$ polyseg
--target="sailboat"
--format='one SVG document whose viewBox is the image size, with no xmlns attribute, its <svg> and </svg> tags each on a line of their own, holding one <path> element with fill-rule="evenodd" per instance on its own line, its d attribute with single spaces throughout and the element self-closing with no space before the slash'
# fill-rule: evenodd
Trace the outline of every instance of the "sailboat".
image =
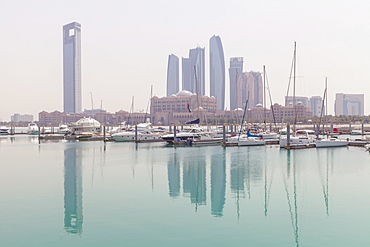
<svg viewBox="0 0 370 247">
<path fill-rule="evenodd" d="M 264 123 L 264 129 L 262 133 L 258 133 L 261 135 L 262 135 L 263 139 L 278 139 L 278 133 L 270 132 L 272 131 L 267 131 L 266 120 L 266 88 L 268 88 L 269 95 L 270 101 L 270 106 L 273 117 L 275 127 L 276 129 L 276 124 L 273 106 L 271 95 L 267 79 L 267 75 L 265 67 L 265 64 L 263 67 L 263 76 L 264 74 L 263 81 L 263 86 L 264 88 L 263 93 L 263 97 Z"/>
<path fill-rule="evenodd" d="M 340 139 L 335 136 L 329 136 L 328 134 L 327 138 L 317 138 L 316 142 L 316 146 L 317 148 L 326 147 L 343 147 L 348 146 L 349 141 Z M 327 98 L 327 78 L 325 78 L 325 88 L 323 101 L 321 110 L 320 119 L 320 124 L 321 122 L 323 112 L 325 99 Z"/>
<path fill-rule="evenodd" d="M 295 90 L 296 70 L 296 42 L 294 42 L 294 51 L 292 67 L 293 73 L 293 136 L 290 136 L 290 142 L 288 146 L 288 141 L 287 136 L 280 136 L 279 143 L 280 147 L 291 148 L 310 148 L 315 147 L 315 140 L 314 131 L 306 130 L 302 131 L 302 130 L 296 132 L 295 126 L 296 122 L 297 115 L 296 110 Z M 289 89 L 289 85 L 288 88 L 287 94 L 288 96 Z M 289 80 L 289 84 L 290 86 L 290 82 Z"/>
<path fill-rule="evenodd" d="M 227 139 L 225 145 L 228 146 L 238 145 L 239 146 L 258 146 L 265 145 L 265 142 L 261 135 L 252 135 L 248 132 L 247 134 L 242 133 L 244 123 L 245 115 L 247 111 L 248 99 L 245 104 L 244 111 L 241 123 L 240 129 L 238 135 L 230 137 Z"/>
</svg>

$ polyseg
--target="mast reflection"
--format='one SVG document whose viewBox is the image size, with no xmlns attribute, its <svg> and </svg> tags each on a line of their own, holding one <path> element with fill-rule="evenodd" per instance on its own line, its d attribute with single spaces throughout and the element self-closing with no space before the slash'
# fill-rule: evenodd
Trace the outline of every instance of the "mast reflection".
<svg viewBox="0 0 370 247">
<path fill-rule="evenodd" d="M 64 210 L 65 208 L 64 217 L 64 229 L 69 233 L 78 234 L 82 234 L 83 215 L 82 208 L 82 176 L 81 167 L 82 163 L 81 156 L 76 148 L 67 148 L 64 152 Z"/>
</svg>

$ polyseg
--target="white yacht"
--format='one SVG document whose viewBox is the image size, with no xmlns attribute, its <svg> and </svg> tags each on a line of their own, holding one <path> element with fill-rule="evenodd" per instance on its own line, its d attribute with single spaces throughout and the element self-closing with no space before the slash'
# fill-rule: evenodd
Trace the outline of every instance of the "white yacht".
<svg viewBox="0 0 370 247">
<path fill-rule="evenodd" d="M 314 145 L 316 140 L 315 131 L 311 130 L 297 130 L 294 135 L 291 135 L 290 138 L 290 145 Z M 284 148 L 287 144 L 287 136 L 281 135 L 279 140 L 279 144 L 281 148 Z"/>
<path fill-rule="evenodd" d="M 9 134 L 9 130 L 10 130 L 8 127 L 4 126 L 0 126 L 0 135 L 5 135 Z"/>
<path fill-rule="evenodd" d="M 61 126 L 60 124 L 57 130 L 57 133 L 60 134 L 68 134 L 70 131 L 70 127 L 69 129 L 68 125 L 61 124 Z"/>
<path fill-rule="evenodd" d="M 32 122 L 28 124 L 28 127 L 27 134 L 34 135 L 38 135 L 39 133 L 39 128 L 36 123 Z"/>
<path fill-rule="evenodd" d="M 80 139 L 78 140 L 88 139 L 100 133 L 101 128 L 101 124 L 96 120 L 92 118 L 88 117 L 89 118 L 84 117 L 71 126 L 71 134 L 67 136 L 67 139 Z"/>
<path fill-rule="evenodd" d="M 343 147 L 348 146 L 348 143 L 350 143 L 346 140 L 344 140 L 332 137 L 328 137 L 330 138 L 319 139 L 315 141 L 317 142 L 315 143 L 317 148 L 324 147 Z"/>
<path fill-rule="evenodd" d="M 223 138 L 219 137 L 214 137 L 215 133 L 211 132 L 203 132 L 192 136 L 185 140 L 174 140 L 173 143 L 176 144 L 183 144 L 196 146 L 203 145 L 217 145 L 222 143 Z"/>
<path fill-rule="evenodd" d="M 173 133 L 171 134 L 167 134 L 162 136 L 161 138 L 170 144 L 173 144 L 174 141 L 186 141 L 189 139 L 193 139 L 195 135 L 196 136 L 201 135 L 199 134 L 203 133 L 203 129 L 202 129 L 198 127 L 189 127 L 191 128 L 187 128 L 180 132 L 177 132 L 176 135 L 176 139 Z"/>
<path fill-rule="evenodd" d="M 147 122 L 145 123 L 141 123 L 137 125 L 137 134 L 135 132 L 135 127 L 127 129 L 127 130 L 112 134 L 111 136 L 115 141 L 122 142 L 130 142 L 135 141 L 135 139 L 136 135 L 137 135 L 137 139 L 136 141 L 141 142 L 150 142 L 163 141 L 160 136 L 163 134 L 159 133 L 153 132 L 153 127 L 151 123 L 147 120 Z"/>
<path fill-rule="evenodd" d="M 163 141 L 161 138 L 161 134 L 150 132 L 152 131 L 146 130 L 138 130 L 137 137 L 137 141 L 140 142 L 146 142 Z M 111 136 L 115 141 L 120 142 L 130 142 L 135 141 L 135 137 L 136 135 L 135 131 L 127 131 L 125 132 L 121 132 L 113 134 Z"/>
</svg>

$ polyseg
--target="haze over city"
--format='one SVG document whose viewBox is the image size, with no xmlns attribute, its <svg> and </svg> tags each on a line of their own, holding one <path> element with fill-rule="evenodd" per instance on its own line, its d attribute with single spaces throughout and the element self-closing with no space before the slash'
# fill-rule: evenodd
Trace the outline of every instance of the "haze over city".
<svg viewBox="0 0 370 247">
<path fill-rule="evenodd" d="M 0 120 L 9 121 L 12 114 L 16 113 L 37 115 L 40 111 L 63 111 L 63 65 L 62 26 L 73 21 L 81 23 L 82 77 L 82 109 L 91 109 L 91 92 L 94 100 L 94 108 L 99 108 L 102 100 L 104 109 L 110 112 L 130 109 L 132 96 L 135 96 L 135 110 L 145 110 L 150 96 L 150 86 L 153 85 L 153 93 L 161 97 L 166 95 L 166 76 L 168 55 L 172 53 L 180 57 L 188 57 L 189 49 L 199 46 L 205 48 L 205 59 L 206 95 L 209 95 L 209 40 L 214 34 L 221 37 L 224 50 L 226 71 L 231 57 L 244 57 L 244 71 L 262 71 L 262 65 L 266 66 L 273 101 L 283 104 L 287 88 L 293 52 L 294 41 L 297 41 L 298 75 L 296 93 L 300 96 L 323 96 L 325 77 L 329 77 L 328 112 L 333 115 L 335 93 L 365 93 L 365 115 L 369 115 L 369 110 L 366 92 L 369 88 L 367 84 L 370 49 L 368 43 L 370 28 L 368 14 L 370 3 L 359 1 L 355 4 L 345 1 L 338 1 L 334 4 L 315 1 L 306 2 L 286 1 L 282 2 L 266 1 L 251 2 L 239 1 L 190 1 L 184 2 L 162 1 L 108 1 L 92 3 L 91 1 L 65 1 L 61 2 L 41 1 L 6 1 L 0 1 L 0 28 L 2 32 L 0 50 L 0 75 L 1 85 L 0 96 L 3 106 L 0 111 Z M 229 108 L 229 81 L 227 72 L 226 77 L 226 107 Z"/>
</svg>

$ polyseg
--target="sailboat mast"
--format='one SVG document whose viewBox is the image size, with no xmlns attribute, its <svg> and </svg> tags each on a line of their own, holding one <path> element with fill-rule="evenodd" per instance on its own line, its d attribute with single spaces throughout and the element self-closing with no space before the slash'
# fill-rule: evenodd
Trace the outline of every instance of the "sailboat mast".
<svg viewBox="0 0 370 247">
<path fill-rule="evenodd" d="M 201 121 L 200 111 L 199 96 L 199 92 L 200 90 L 198 88 L 198 83 L 196 70 L 196 66 L 194 66 L 195 81 L 196 85 L 197 102 L 198 110 L 198 112 L 199 122 L 200 120 L 199 125 L 200 127 Z"/>
<path fill-rule="evenodd" d="M 294 53 L 293 60 L 294 58 L 293 69 L 293 118 L 294 116 L 293 123 L 293 130 L 295 133 L 296 116 L 296 102 L 295 97 L 296 75 L 296 42 L 294 42 Z"/>
<path fill-rule="evenodd" d="M 327 93 L 327 76 L 325 82 L 326 96 L 325 94 L 326 98 L 325 102 L 326 100 L 325 105 L 325 115 L 328 116 L 327 105 L 328 107 L 327 100 L 328 100 Z"/>
<path fill-rule="evenodd" d="M 266 78 L 265 65 L 263 65 L 263 102 L 264 118 L 264 131 L 266 131 Z"/>
</svg>

